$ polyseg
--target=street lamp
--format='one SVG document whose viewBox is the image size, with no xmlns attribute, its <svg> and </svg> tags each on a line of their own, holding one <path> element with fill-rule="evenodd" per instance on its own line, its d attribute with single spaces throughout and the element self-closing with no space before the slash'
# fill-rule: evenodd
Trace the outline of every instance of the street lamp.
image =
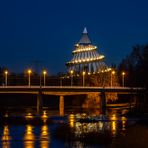
<svg viewBox="0 0 148 148">
<path fill-rule="evenodd" d="M 63 77 L 60 77 L 60 86 L 62 86 L 62 81 Z"/>
<path fill-rule="evenodd" d="M 73 75 L 74 71 L 72 70 L 70 71 L 71 79 L 71 87 L 73 84 Z"/>
<path fill-rule="evenodd" d="M 113 84 L 113 75 L 115 75 L 115 71 L 111 71 L 111 88 Z"/>
<path fill-rule="evenodd" d="M 85 76 L 86 72 L 84 70 L 82 74 L 83 76 L 83 86 L 85 86 Z"/>
<path fill-rule="evenodd" d="M 30 83 L 31 79 L 30 78 L 32 71 L 31 69 L 28 69 L 27 74 L 28 72 L 28 86 L 32 85 L 31 84 L 31 81 Z"/>
<path fill-rule="evenodd" d="M 5 86 L 7 86 L 8 80 L 8 70 L 5 70 L 4 75 L 5 73 Z"/>
<path fill-rule="evenodd" d="M 43 70 L 43 74 L 44 86 L 46 86 L 46 79 L 47 71 L 45 70 Z"/>
<path fill-rule="evenodd" d="M 124 84 L 125 72 L 122 72 L 122 87 L 124 87 Z"/>
</svg>

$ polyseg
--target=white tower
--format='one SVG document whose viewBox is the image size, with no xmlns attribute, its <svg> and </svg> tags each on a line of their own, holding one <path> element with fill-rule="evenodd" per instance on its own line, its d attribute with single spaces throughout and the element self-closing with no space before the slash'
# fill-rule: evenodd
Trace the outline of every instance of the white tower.
<svg viewBox="0 0 148 148">
<path fill-rule="evenodd" d="M 92 45 L 91 41 L 88 36 L 88 33 L 86 28 L 84 28 L 84 30 L 82 34 L 82 36 L 78 43 L 76 44 L 74 49 L 72 53 L 73 53 L 73 58 L 68 62 L 66 64 L 68 68 L 68 72 L 72 71 L 76 74 L 79 74 L 83 72 L 84 71 L 90 74 L 93 73 L 93 74 L 95 73 L 104 72 L 108 70 L 108 69 L 104 62 L 104 55 L 100 55 L 97 51 L 97 47 L 93 45 Z"/>
</svg>

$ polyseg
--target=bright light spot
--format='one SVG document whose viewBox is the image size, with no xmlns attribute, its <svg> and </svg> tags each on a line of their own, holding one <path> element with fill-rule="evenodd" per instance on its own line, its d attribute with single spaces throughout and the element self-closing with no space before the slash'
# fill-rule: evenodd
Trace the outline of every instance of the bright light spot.
<svg viewBox="0 0 148 148">
<path fill-rule="evenodd" d="M 6 69 L 4 73 L 5 73 L 6 76 L 8 73 L 8 71 Z"/>
<path fill-rule="evenodd" d="M 82 74 L 85 75 L 86 73 L 84 70 Z"/>
<path fill-rule="evenodd" d="M 43 75 L 46 75 L 47 73 L 47 71 L 45 70 L 43 70 Z"/>
<path fill-rule="evenodd" d="M 123 77 L 125 74 L 125 72 L 122 72 Z"/>
<path fill-rule="evenodd" d="M 112 71 L 112 75 L 116 74 L 115 73 L 115 71 Z"/>
<path fill-rule="evenodd" d="M 29 73 L 27 74 L 29 74 L 33 73 L 32 72 L 31 68 L 30 70 L 29 68 L 27 72 Z"/>
<path fill-rule="evenodd" d="M 32 119 L 33 117 L 34 116 L 30 113 L 26 113 L 28 114 L 24 117 L 27 119 Z"/>
</svg>

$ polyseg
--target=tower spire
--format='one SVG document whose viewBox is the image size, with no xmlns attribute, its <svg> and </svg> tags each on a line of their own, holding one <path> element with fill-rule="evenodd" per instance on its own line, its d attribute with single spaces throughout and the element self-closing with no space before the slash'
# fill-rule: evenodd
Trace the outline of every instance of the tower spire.
<svg viewBox="0 0 148 148">
<path fill-rule="evenodd" d="M 91 44 L 91 42 L 88 36 L 88 33 L 86 27 L 85 27 L 83 31 L 82 36 L 78 43 L 79 44 L 83 44 L 81 45 L 86 44 Z"/>
<path fill-rule="evenodd" d="M 87 33 L 87 28 L 85 27 L 83 31 L 83 34 L 87 34 L 88 32 Z"/>
</svg>

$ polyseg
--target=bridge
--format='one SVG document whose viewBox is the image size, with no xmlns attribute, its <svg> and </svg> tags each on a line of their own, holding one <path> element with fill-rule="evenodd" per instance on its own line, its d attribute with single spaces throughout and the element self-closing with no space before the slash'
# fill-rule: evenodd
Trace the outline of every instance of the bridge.
<svg viewBox="0 0 148 148">
<path fill-rule="evenodd" d="M 43 94 L 56 95 L 68 95 L 87 94 L 91 92 L 110 92 L 125 93 L 142 93 L 146 90 L 144 88 L 138 87 L 96 87 L 78 86 L 0 86 L 0 93 L 23 93 L 34 94 L 38 94 L 38 92 L 42 92 Z"/>
<path fill-rule="evenodd" d="M 42 99 L 42 94 L 50 95 L 54 95 L 59 96 L 59 105 L 60 115 L 64 115 L 64 96 L 71 95 L 87 95 L 91 93 L 96 93 L 100 94 L 101 98 L 101 107 L 103 112 L 105 112 L 106 108 L 106 100 L 105 93 L 111 92 L 109 93 L 126 94 L 144 94 L 145 90 L 145 88 L 135 87 L 96 87 L 78 86 L 0 86 L 0 94 L 9 94 L 7 93 L 16 94 L 37 94 L 37 112 L 39 113 L 40 111 Z"/>
</svg>

